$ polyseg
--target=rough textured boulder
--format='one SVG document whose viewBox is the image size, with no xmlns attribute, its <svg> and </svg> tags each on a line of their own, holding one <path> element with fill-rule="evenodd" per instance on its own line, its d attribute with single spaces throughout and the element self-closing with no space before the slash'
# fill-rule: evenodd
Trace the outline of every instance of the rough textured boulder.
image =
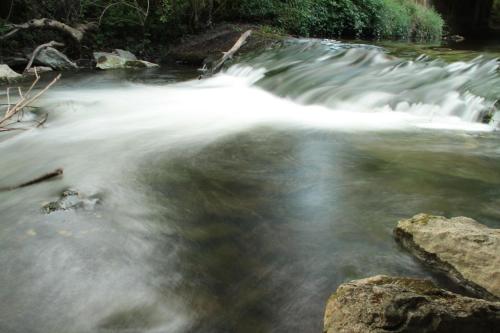
<svg viewBox="0 0 500 333">
<path fill-rule="evenodd" d="M 63 192 L 60 198 L 56 201 L 45 204 L 42 208 L 45 213 L 49 214 L 57 211 L 76 210 L 78 209 L 91 210 L 95 208 L 95 206 L 99 204 L 101 200 L 98 196 L 94 196 L 86 197 L 79 192 L 71 189 Z"/>
<path fill-rule="evenodd" d="M 341 285 L 329 299 L 325 313 L 324 328 L 324 333 L 381 333 L 385 332 L 418 333 L 446 332 L 461 333 L 487 333 L 499 332 L 500 324 L 500 303 L 465 297 L 437 288 L 431 281 L 419 279 L 391 277 L 385 276 L 377 276 L 355 281 Z"/>
<path fill-rule="evenodd" d="M 0 64 L 0 81 L 8 81 L 20 78 L 22 75 L 19 74 L 11 69 L 8 65 L 4 64 Z"/>
<path fill-rule="evenodd" d="M 463 217 L 449 218 L 419 214 L 410 219 L 400 221 L 394 231 L 395 239 L 418 258 L 439 271 L 443 272 L 453 280 L 480 297 L 496 301 L 500 300 L 500 229 L 491 229 L 469 218 Z"/>
<path fill-rule="evenodd" d="M 153 63 L 141 60 L 137 60 L 133 54 L 127 51 L 119 50 L 115 50 L 115 53 L 98 52 L 94 52 L 94 57 L 96 61 L 96 67 L 103 70 L 112 69 L 142 68 L 150 68 L 159 67 L 158 65 Z"/>
<path fill-rule="evenodd" d="M 51 47 L 46 48 L 41 50 L 35 58 L 37 62 L 49 67 L 55 70 L 71 70 L 78 69 L 78 66 L 73 62 L 65 55 L 56 49 Z"/>
</svg>

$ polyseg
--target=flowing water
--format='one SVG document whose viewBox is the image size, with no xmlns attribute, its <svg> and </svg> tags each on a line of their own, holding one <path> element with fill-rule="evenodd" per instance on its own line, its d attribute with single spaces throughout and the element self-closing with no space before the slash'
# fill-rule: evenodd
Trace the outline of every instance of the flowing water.
<svg viewBox="0 0 500 333">
<path fill-rule="evenodd" d="M 468 215 L 492 227 L 500 227 L 500 140 L 495 119 L 483 124 L 484 117 L 493 111 L 500 94 L 498 63 L 490 57 L 451 62 L 422 56 L 398 58 L 380 47 L 320 41 L 296 41 L 280 48 L 250 56 L 213 78 L 197 81 L 192 70 L 131 72 L 81 73 L 67 76 L 38 103 L 51 114 L 46 127 L 0 138 L 0 187 L 21 183 L 61 166 L 65 171 L 63 179 L 0 194 L 0 332 L 321 332 L 324 303 L 341 282 L 377 274 L 429 277 L 443 282 L 396 245 L 391 232 L 398 220 L 422 212 L 450 216 Z M 95 208 L 43 213 L 42 204 L 55 200 L 68 187 L 102 200 Z"/>
</svg>

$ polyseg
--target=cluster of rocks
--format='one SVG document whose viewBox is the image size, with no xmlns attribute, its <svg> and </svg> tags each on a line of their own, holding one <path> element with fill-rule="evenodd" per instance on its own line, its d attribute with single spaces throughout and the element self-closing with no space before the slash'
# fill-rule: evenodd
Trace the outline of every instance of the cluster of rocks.
<svg viewBox="0 0 500 333">
<path fill-rule="evenodd" d="M 449 279 L 467 290 L 474 298 L 461 295 L 438 288 L 430 280 L 399 277 L 377 276 L 342 284 L 330 298 L 327 304 L 324 321 L 324 333 L 347 332 L 351 333 L 414 332 L 453 332 L 464 333 L 487 332 L 500 332 L 500 230 L 488 228 L 472 219 L 463 217 L 448 219 L 443 217 L 421 214 L 409 219 L 400 221 L 394 231 L 395 240 L 416 257 L 434 270 L 446 275 Z"/>
<path fill-rule="evenodd" d="M 94 52 L 94 59 L 96 63 L 96 68 L 105 70 L 114 69 L 152 68 L 159 67 L 159 65 L 139 59 L 132 53 L 124 50 L 117 49 L 110 53 L 104 52 Z M 29 69 L 25 74 L 32 74 L 35 70 L 39 73 L 54 70 L 58 71 L 75 70 L 80 68 L 75 62 L 71 60 L 63 53 L 52 47 L 46 47 L 39 51 L 34 60 L 35 66 Z M 0 81 L 12 81 L 23 77 L 24 76 L 16 72 L 7 64 L 0 64 Z M 21 56 L 11 59 L 11 65 L 18 67 L 25 67 L 32 55 Z"/>
</svg>

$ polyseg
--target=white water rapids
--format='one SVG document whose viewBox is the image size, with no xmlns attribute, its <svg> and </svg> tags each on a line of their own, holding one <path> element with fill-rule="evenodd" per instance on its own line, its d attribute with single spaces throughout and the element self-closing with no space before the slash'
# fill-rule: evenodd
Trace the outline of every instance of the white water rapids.
<svg viewBox="0 0 500 333">
<path fill-rule="evenodd" d="M 150 80 L 145 71 L 126 74 L 134 80 L 122 80 L 119 74 L 81 73 L 66 77 L 39 101 L 38 106 L 50 114 L 45 127 L 0 138 L 1 187 L 18 184 L 60 167 L 64 168 L 64 178 L 11 192 L 0 192 L 0 332 L 77 332 L 320 332 L 324 301 L 340 282 L 376 274 L 432 276 L 395 245 L 390 234 L 396 220 L 424 211 L 444 215 L 467 215 L 494 226 L 499 220 L 500 148 L 495 117 L 487 124 L 484 117 L 494 112 L 500 93 L 498 61 L 483 59 L 450 63 L 427 59 L 402 60 L 388 55 L 380 48 L 313 42 L 299 42 L 246 58 L 212 78 L 171 83 Z M 45 215 L 39 208 L 69 187 L 103 199 L 94 210 L 63 211 Z"/>
</svg>

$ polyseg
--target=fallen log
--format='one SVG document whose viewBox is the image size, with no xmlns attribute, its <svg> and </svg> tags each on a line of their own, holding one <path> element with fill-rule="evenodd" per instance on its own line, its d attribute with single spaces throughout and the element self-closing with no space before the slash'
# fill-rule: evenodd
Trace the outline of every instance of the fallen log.
<svg viewBox="0 0 500 333">
<path fill-rule="evenodd" d="M 59 176 L 63 175 L 63 171 L 62 167 L 57 169 L 27 182 L 14 186 L 0 188 L 0 192 L 10 191 L 25 187 L 26 187 L 50 180 Z"/>
<path fill-rule="evenodd" d="M 62 22 L 52 19 L 43 18 L 39 19 L 34 19 L 24 23 L 20 24 L 9 24 L 5 26 L 11 29 L 10 31 L 0 37 L 0 41 L 6 39 L 12 36 L 21 30 L 27 29 L 40 28 L 50 28 L 58 30 L 68 35 L 79 44 L 82 40 L 86 32 L 93 29 L 97 28 L 97 24 L 93 22 L 82 24 L 77 25 L 73 27 Z"/>
<path fill-rule="evenodd" d="M 241 47 L 246 43 L 247 39 L 251 36 L 252 32 L 252 30 L 248 30 L 240 36 L 240 37 L 229 51 L 225 52 L 224 52 L 222 57 L 214 66 L 211 70 L 211 74 L 213 74 L 216 72 L 223 66 L 225 62 L 232 58 L 236 52 L 238 52 Z"/>
</svg>

